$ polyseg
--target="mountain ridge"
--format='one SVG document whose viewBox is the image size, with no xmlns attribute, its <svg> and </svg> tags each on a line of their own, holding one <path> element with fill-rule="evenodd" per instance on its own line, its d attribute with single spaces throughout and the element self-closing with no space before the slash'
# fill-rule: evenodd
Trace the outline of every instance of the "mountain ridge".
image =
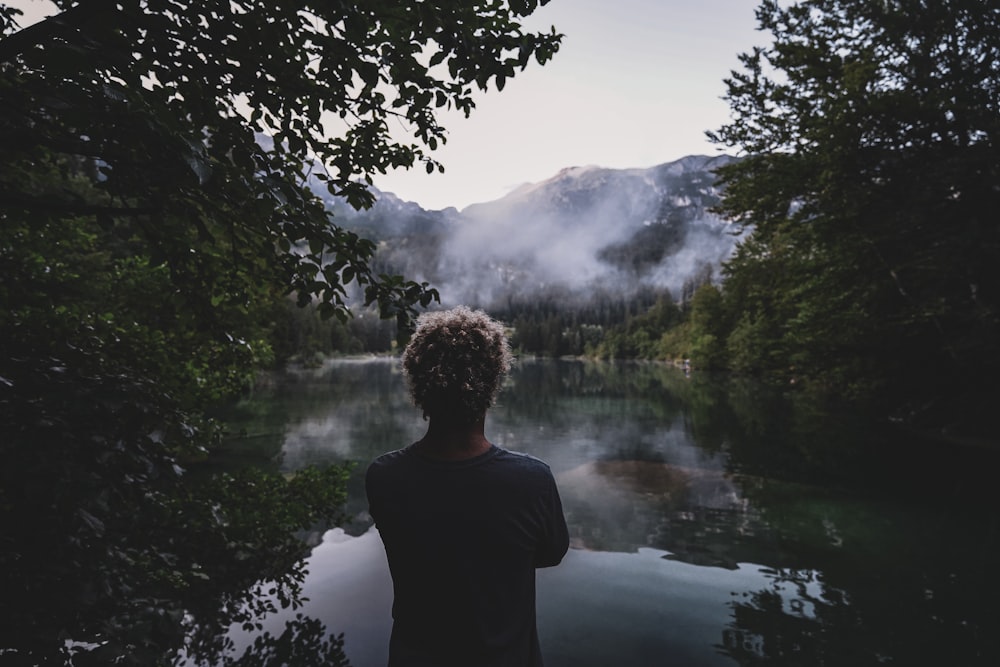
<svg viewBox="0 0 1000 667">
<path fill-rule="evenodd" d="M 370 209 L 357 211 L 328 194 L 324 198 L 337 224 L 377 242 L 375 262 L 379 271 L 399 274 L 437 286 L 446 304 L 462 303 L 487 308 L 557 290 L 576 299 L 596 290 L 624 294 L 650 289 L 669 292 L 677 301 L 686 283 L 717 274 L 719 266 L 730 255 L 738 239 L 731 224 L 711 211 L 722 196 L 713 170 L 736 159 L 729 156 L 692 155 L 646 168 L 613 169 L 594 165 L 566 167 L 544 181 L 522 185 L 502 197 L 464 207 L 427 210 L 392 193 L 372 188 L 377 200 Z"/>
</svg>

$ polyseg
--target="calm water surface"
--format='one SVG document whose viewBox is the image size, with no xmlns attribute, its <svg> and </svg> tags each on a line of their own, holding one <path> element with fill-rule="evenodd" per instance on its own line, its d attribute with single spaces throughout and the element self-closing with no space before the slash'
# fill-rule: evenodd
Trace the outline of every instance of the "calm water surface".
<svg viewBox="0 0 1000 667">
<path fill-rule="evenodd" d="M 1000 665 L 997 550 L 1000 546 L 994 476 L 998 457 L 994 451 L 944 445 L 873 427 L 854 415 L 839 413 L 746 380 L 695 374 L 656 364 L 617 364 L 574 361 L 520 361 L 487 422 L 487 435 L 495 444 L 541 457 L 551 465 L 560 487 L 573 544 L 562 566 L 538 572 L 539 626 L 547 667 L 699 665 Z M 292 471 L 309 464 L 355 461 L 347 512 L 354 518 L 343 528 L 317 534 L 305 594 L 311 599 L 303 611 L 343 636 L 354 667 L 384 666 L 390 622 L 391 585 L 381 543 L 367 516 L 363 487 L 364 468 L 375 456 L 418 440 L 426 426 L 409 401 L 395 360 L 335 361 L 319 370 L 286 373 L 240 407 L 232 422 L 244 433 L 228 443 L 235 457 Z"/>
</svg>

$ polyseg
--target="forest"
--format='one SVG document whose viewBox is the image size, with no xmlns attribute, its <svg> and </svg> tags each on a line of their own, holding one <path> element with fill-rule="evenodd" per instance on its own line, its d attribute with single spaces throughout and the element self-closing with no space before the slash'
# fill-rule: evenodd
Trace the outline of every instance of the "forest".
<svg viewBox="0 0 1000 667">
<path fill-rule="evenodd" d="M 734 121 L 710 134 L 713 140 L 742 158 L 717 170 L 725 194 L 716 211 L 750 231 L 715 280 L 698 281 L 669 302 L 659 301 L 614 323 L 585 321 L 605 328 L 587 337 L 571 316 L 541 312 L 520 326 L 526 351 L 591 354 L 610 357 L 688 358 L 694 366 L 763 375 L 849 399 L 872 402 L 892 418 L 960 435 L 989 438 L 988 417 L 998 397 L 1000 265 L 1000 226 L 995 212 L 1000 201 L 1000 77 L 1000 15 L 993 4 L 976 1 L 878 3 L 821 1 L 794 3 L 763 2 L 757 18 L 774 42 L 741 57 L 742 67 L 726 83 Z M 536 334 L 559 323 L 565 338 L 594 341 L 589 346 L 554 345 L 552 334 Z"/>
<path fill-rule="evenodd" d="M 55 16 L 22 29 L 17 9 L 0 3 L 0 277 L 0 418 L 0 542 L 0 664 L 172 664 L 182 652 L 194 663 L 251 665 L 308 648 L 310 664 L 344 664 L 338 641 L 306 617 L 232 658 L 223 629 L 233 623 L 253 626 L 268 607 L 299 604 L 305 528 L 340 521 L 347 467 L 313 468 L 289 477 L 256 470 L 214 475 L 210 463 L 225 430 L 214 411 L 252 387 L 259 371 L 292 361 L 311 364 L 326 354 L 397 350 L 415 314 L 440 302 L 436 286 L 381 271 L 372 241 L 339 226 L 306 183 L 314 176 L 357 209 L 372 205 L 371 177 L 397 166 L 442 170 L 432 153 L 448 137 L 434 114 L 445 107 L 474 112 L 473 90 L 499 90 L 520 71 L 559 56 L 559 32 L 526 32 L 519 22 L 548 0 L 389 2 L 369 4 L 296 3 L 58 0 Z M 724 193 L 717 212 L 748 232 L 720 273 L 686 284 L 680 294 L 643 290 L 625 299 L 595 292 L 587 305 L 570 308 L 554 293 L 492 313 L 510 325 L 520 353 L 690 361 L 692 367 L 761 375 L 789 387 L 858 402 L 890 419 L 957 439 L 996 440 L 985 425 L 1000 394 L 1000 186 L 1000 10 L 992 0 L 763 0 L 756 11 L 764 44 L 745 54 L 725 85 L 733 120 L 709 136 L 737 158 L 717 171 Z M 406 123 L 413 143 L 392 137 L 388 121 Z M 256 598 L 256 586 L 270 588 L 274 598 Z M 260 132 L 275 138 L 266 149 L 255 139 Z"/>
</svg>

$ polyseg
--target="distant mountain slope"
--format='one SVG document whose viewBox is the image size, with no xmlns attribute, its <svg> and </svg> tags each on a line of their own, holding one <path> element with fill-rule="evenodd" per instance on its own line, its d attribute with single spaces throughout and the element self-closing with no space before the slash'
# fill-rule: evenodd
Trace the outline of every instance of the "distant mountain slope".
<svg viewBox="0 0 1000 667">
<path fill-rule="evenodd" d="M 737 240 L 731 225 L 708 210 L 720 200 L 713 170 L 734 160 L 730 157 L 692 156 L 650 168 L 617 170 L 597 167 L 572 167 L 543 182 L 523 186 L 500 199 L 457 210 L 429 211 L 387 193 L 378 193 L 376 204 L 367 211 L 354 211 L 341 202 L 327 200 L 340 224 L 380 243 L 376 258 L 381 269 L 405 274 L 409 279 L 428 280 L 440 289 L 445 303 L 466 303 L 487 308 L 501 302 L 531 298 L 538 291 L 557 289 L 583 297 L 592 290 L 628 293 L 647 288 L 667 289 L 677 296 L 685 282 L 716 268 L 731 254 Z"/>
</svg>

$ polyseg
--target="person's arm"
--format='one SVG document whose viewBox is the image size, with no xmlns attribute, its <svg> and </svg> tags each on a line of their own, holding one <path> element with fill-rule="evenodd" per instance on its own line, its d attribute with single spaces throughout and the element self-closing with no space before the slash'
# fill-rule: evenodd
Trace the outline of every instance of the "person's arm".
<svg viewBox="0 0 1000 667">
<path fill-rule="evenodd" d="M 536 548 L 535 557 L 535 567 L 540 568 L 558 565 L 568 550 L 569 542 L 568 530 L 557 487 L 550 473 L 548 480 L 549 484 L 549 490 L 545 496 L 544 517 L 543 521 L 544 531 Z"/>
</svg>

